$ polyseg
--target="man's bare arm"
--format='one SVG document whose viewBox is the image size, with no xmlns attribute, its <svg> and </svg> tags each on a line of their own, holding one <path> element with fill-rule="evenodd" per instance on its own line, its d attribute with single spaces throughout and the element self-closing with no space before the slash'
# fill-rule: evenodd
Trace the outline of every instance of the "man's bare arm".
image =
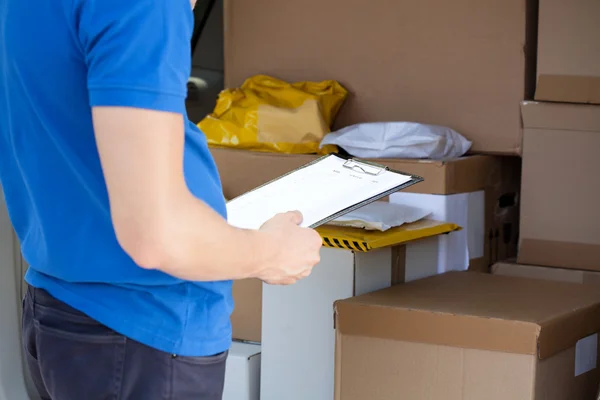
<svg viewBox="0 0 600 400">
<path fill-rule="evenodd" d="M 240 230 L 228 225 L 222 217 L 190 193 L 185 182 L 183 172 L 184 132 L 184 119 L 180 114 L 121 107 L 94 107 L 93 114 L 95 134 L 109 195 L 112 220 L 119 243 L 138 265 L 144 268 L 157 269 L 180 278 L 190 280 L 223 280 L 260 276 L 263 270 L 278 260 L 276 235 L 269 232 Z"/>
</svg>

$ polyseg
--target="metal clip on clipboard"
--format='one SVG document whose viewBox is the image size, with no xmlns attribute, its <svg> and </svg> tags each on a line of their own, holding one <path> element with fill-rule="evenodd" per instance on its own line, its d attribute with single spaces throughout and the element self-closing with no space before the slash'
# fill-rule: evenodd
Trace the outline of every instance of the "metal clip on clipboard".
<svg viewBox="0 0 600 400">
<path fill-rule="evenodd" d="M 348 159 L 343 165 L 343 167 L 362 173 L 374 176 L 377 176 L 384 172 L 388 170 L 387 167 L 383 166 L 373 165 L 362 161 L 360 162 L 353 159 Z"/>
</svg>

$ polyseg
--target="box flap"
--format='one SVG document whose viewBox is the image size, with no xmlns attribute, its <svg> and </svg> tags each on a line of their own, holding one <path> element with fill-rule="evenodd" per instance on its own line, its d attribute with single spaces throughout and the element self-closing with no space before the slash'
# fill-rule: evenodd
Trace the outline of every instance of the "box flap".
<svg viewBox="0 0 600 400">
<path fill-rule="evenodd" d="M 529 278 L 584 284 L 600 285 L 600 272 L 596 271 L 591 271 L 572 269 L 519 264 L 513 261 L 507 261 L 494 264 L 491 271 L 494 274 L 507 276 L 511 276 Z"/>
<path fill-rule="evenodd" d="M 544 103 L 532 101 L 527 101 L 521 103 L 521 108 L 524 128 L 529 128 L 578 131 L 589 131 L 600 132 L 600 106 L 594 105 L 575 104 L 553 103 Z"/>
<path fill-rule="evenodd" d="M 454 160 L 444 161 L 395 159 L 380 159 L 371 161 L 386 165 L 390 168 L 416 175 L 423 177 L 424 181 L 405 190 L 411 192 L 433 194 L 448 194 L 463 193 L 481 190 L 500 181 L 500 164 L 497 157 L 476 155 L 464 157 Z M 315 155 L 298 154 L 265 153 L 221 148 L 211 148 L 211 152 L 219 170 L 225 194 L 228 199 L 234 198 L 267 182 L 304 165 L 320 157 Z"/>
<path fill-rule="evenodd" d="M 525 354 L 536 354 L 542 359 L 573 346 L 580 339 L 600 330 L 600 292 L 595 287 L 559 282 L 500 276 L 470 272 L 451 272 L 372 293 L 336 302 L 336 326 L 341 334 L 382 338 L 406 341 Z"/>
<path fill-rule="evenodd" d="M 558 101 L 571 103 L 600 104 L 600 77 L 594 76 L 576 76 L 554 75 L 547 75 L 543 74 L 538 77 L 538 81 L 535 94 L 535 99 L 543 101 Z"/>
<path fill-rule="evenodd" d="M 498 262 L 492 266 L 491 273 L 497 275 L 549 280 L 563 282 L 580 283 L 578 284 L 584 283 L 585 277 L 588 272 L 585 271 L 572 269 L 554 268 L 540 266 L 524 265 L 516 263 L 516 261 Z M 589 272 L 591 274 L 596 274 L 600 276 L 600 273 Z"/>
</svg>

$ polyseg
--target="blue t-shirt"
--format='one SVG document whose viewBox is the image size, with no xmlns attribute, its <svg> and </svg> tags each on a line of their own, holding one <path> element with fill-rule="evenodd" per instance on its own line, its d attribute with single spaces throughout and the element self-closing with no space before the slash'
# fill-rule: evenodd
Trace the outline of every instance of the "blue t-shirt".
<svg viewBox="0 0 600 400">
<path fill-rule="evenodd" d="M 21 244 L 24 257 L 30 266 L 26 280 L 116 331 L 149 346 L 174 354 L 196 356 L 211 355 L 227 350 L 231 341 L 230 313 L 233 307 L 230 282 L 186 282 L 163 273 L 138 267 L 119 245 L 111 222 L 107 192 L 94 137 L 91 113 L 92 106 L 124 106 L 180 113 L 187 119 L 185 101 L 191 65 L 190 41 L 193 29 L 193 14 L 189 0 L 71 0 L 35 1 L 5 0 L 0 3 L 0 177 L 10 216 Z M 225 217 L 226 210 L 220 181 L 204 135 L 189 121 L 185 128 L 184 174 L 190 191 Z"/>
</svg>

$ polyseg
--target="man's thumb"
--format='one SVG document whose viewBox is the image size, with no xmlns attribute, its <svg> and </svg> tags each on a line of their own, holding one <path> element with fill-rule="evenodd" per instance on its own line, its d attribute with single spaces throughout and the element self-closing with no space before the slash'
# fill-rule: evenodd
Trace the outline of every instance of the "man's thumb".
<svg viewBox="0 0 600 400">
<path fill-rule="evenodd" d="M 292 222 L 297 225 L 300 225 L 302 222 L 303 218 L 302 214 L 298 211 L 291 211 L 286 214 L 289 216 L 291 222 Z"/>
</svg>

